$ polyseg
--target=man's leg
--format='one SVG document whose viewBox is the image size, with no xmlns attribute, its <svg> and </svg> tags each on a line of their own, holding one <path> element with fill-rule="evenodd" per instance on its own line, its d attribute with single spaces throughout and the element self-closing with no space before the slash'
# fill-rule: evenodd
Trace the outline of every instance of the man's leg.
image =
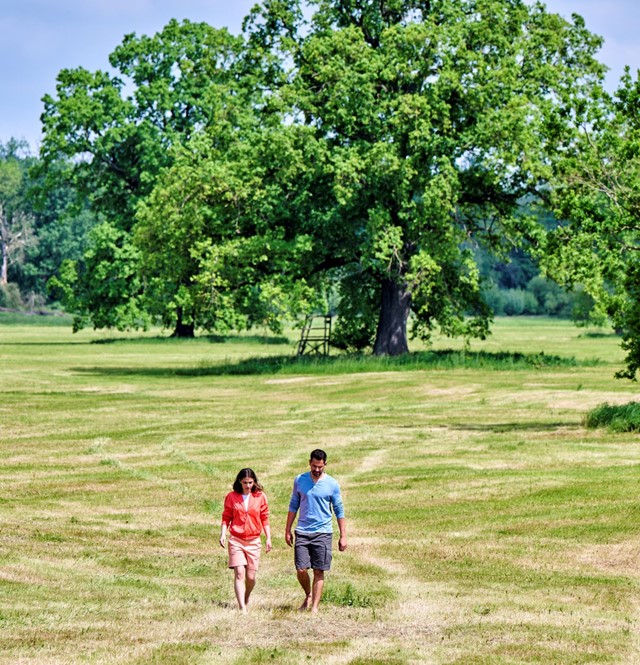
<svg viewBox="0 0 640 665">
<path fill-rule="evenodd" d="M 324 583 L 324 570 L 314 570 L 313 582 L 312 589 L 312 594 L 311 611 L 315 613 L 318 611 L 318 607 L 322 596 Z"/>
<path fill-rule="evenodd" d="M 297 578 L 305 593 L 305 599 L 299 609 L 301 611 L 309 609 L 311 602 L 311 580 L 307 569 L 299 569 L 295 572 L 297 573 Z"/>
</svg>

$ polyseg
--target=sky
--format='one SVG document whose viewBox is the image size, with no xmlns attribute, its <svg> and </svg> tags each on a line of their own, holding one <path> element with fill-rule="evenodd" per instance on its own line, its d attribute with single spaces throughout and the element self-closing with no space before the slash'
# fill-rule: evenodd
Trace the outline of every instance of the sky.
<svg viewBox="0 0 640 665">
<path fill-rule="evenodd" d="M 5 143 L 11 138 L 27 140 L 33 153 L 38 150 L 41 138 L 40 117 L 43 110 L 42 96 L 55 93 L 56 77 L 61 69 L 81 66 L 91 71 L 109 69 L 108 56 L 127 34 L 152 35 L 161 30 L 172 18 L 206 22 L 215 27 L 227 27 L 234 35 L 240 32 L 243 18 L 254 4 L 256 0 L 0 0 L 0 142 Z M 590 31 L 603 37 L 605 41 L 598 58 L 611 69 L 607 77 L 607 89 L 614 91 L 626 64 L 635 72 L 640 67 L 640 38 L 637 27 L 640 23 L 640 2 L 633 0 L 546 0 L 548 10 L 569 18 L 573 12 L 582 15 Z"/>
</svg>

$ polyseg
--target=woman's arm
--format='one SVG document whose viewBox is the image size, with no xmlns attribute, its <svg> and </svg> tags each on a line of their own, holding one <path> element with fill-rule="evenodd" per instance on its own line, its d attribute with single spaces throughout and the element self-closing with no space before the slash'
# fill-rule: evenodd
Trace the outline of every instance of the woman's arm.
<svg viewBox="0 0 640 665">
<path fill-rule="evenodd" d="M 221 521 L 220 542 L 221 547 L 225 547 L 225 540 L 227 533 L 227 531 L 232 521 L 233 513 L 233 506 L 232 495 L 230 492 L 225 498 Z"/>
<path fill-rule="evenodd" d="M 265 550 L 267 553 L 271 551 L 272 547 L 271 536 L 271 531 L 270 526 L 271 525 L 267 524 L 264 527 L 264 531 L 266 538 L 265 546 Z"/>
<path fill-rule="evenodd" d="M 271 551 L 272 547 L 271 538 L 271 531 L 270 527 L 269 518 L 270 513 L 267 499 L 266 495 L 262 494 L 262 499 L 261 503 L 260 516 L 261 521 L 266 538 L 266 546 L 265 550 L 267 553 Z"/>
<path fill-rule="evenodd" d="M 221 527 L 220 536 L 219 543 L 220 541 L 220 546 L 224 548 L 225 546 L 225 541 L 227 532 L 227 528 L 228 528 L 226 523 L 222 522 Z"/>
</svg>

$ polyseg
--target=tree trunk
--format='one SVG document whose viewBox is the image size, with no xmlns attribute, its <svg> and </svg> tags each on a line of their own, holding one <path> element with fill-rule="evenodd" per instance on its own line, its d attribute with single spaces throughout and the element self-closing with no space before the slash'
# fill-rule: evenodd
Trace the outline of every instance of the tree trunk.
<svg viewBox="0 0 640 665">
<path fill-rule="evenodd" d="M 7 285 L 8 281 L 8 250 L 5 242 L 0 239 L 1 254 L 0 265 L 0 285 Z"/>
<path fill-rule="evenodd" d="M 4 215 L 4 207 L 0 202 L 0 285 L 7 285 L 8 281 L 8 225 Z"/>
<path fill-rule="evenodd" d="M 407 326 L 411 303 L 411 295 L 405 283 L 397 283 L 391 280 L 385 280 L 382 284 L 382 292 L 380 316 L 377 329 L 374 350 L 374 355 L 386 355 L 395 356 L 408 353 Z"/>
<path fill-rule="evenodd" d="M 184 316 L 182 308 L 178 308 L 177 313 L 177 318 L 176 325 L 171 337 L 176 338 L 193 338 L 195 335 L 195 327 L 193 322 L 187 323 L 184 322 Z"/>
</svg>

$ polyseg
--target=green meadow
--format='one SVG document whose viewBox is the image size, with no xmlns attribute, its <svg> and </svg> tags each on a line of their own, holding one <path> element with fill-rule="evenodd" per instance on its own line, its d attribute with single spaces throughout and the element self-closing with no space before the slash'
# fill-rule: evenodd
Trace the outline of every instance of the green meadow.
<svg viewBox="0 0 640 665">
<path fill-rule="evenodd" d="M 52 663 L 256 663 L 349 665 L 554 663 L 636 665 L 640 660 L 640 434 L 585 427 L 588 412 L 602 404 L 619 405 L 637 400 L 638 385 L 613 378 L 624 362 L 619 339 L 609 332 L 579 329 L 566 322 L 538 318 L 497 320 L 491 338 L 469 345 L 437 338 L 431 351 L 416 346 L 410 359 L 342 358 L 295 360 L 296 334 L 162 339 L 158 330 L 141 335 L 87 330 L 72 335 L 68 320 L 0 316 L 0 663 Z M 348 551 L 335 554 L 318 616 L 296 612 L 302 599 L 283 532 L 293 476 L 307 469 L 309 452 L 317 446 L 328 451 L 328 472 L 341 482 L 348 518 Z M 251 466 L 265 487 L 272 511 L 273 551 L 264 556 L 248 616 L 235 611 L 232 576 L 218 542 L 221 503 L 239 468 Z"/>
</svg>

